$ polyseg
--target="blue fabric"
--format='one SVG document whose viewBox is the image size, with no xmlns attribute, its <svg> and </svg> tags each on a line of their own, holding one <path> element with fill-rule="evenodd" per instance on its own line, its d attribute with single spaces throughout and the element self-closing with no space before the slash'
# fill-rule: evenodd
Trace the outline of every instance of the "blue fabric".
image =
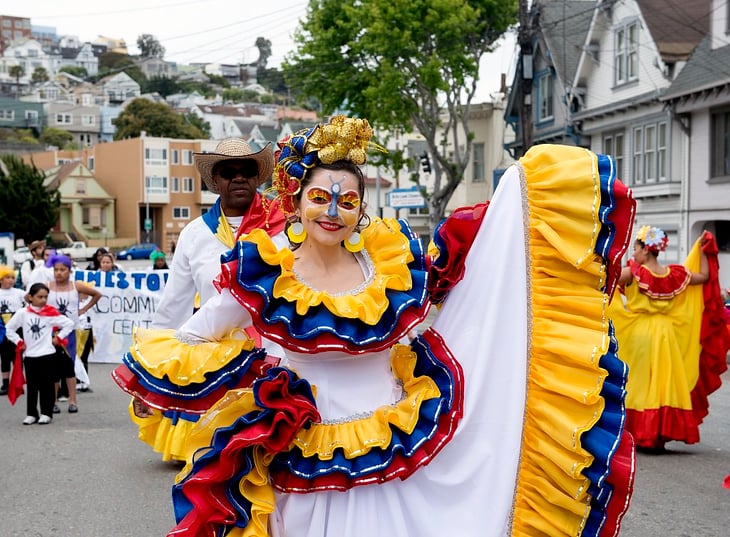
<svg viewBox="0 0 730 537">
<path fill-rule="evenodd" d="M 214 235 L 217 233 L 218 228 L 220 221 L 220 217 L 222 214 L 220 197 L 218 197 L 213 205 L 206 213 L 202 215 L 202 219 L 204 222 Z"/>
<path fill-rule="evenodd" d="M 616 201 L 614 193 L 615 183 L 617 178 L 615 164 L 613 158 L 605 155 L 597 155 L 597 163 L 600 182 L 601 196 L 601 205 L 599 209 L 599 219 L 602 225 L 600 229 L 595 249 L 596 253 L 607 260 L 615 237 L 616 228 L 610 217 L 612 212 L 616 207 Z"/>
</svg>

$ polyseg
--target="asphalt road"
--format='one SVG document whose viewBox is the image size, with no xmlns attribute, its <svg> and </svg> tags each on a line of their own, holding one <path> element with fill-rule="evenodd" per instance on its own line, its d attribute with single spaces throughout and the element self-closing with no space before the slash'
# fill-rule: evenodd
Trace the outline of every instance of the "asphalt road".
<svg viewBox="0 0 730 537">
<path fill-rule="evenodd" d="M 94 392 L 79 394 L 79 414 L 67 414 L 65 402 L 51 425 L 22 426 L 26 400 L 22 397 L 13 408 L 3 398 L 0 403 L 0 537 L 162 537 L 174 524 L 170 501 L 170 487 L 178 470 L 177 465 L 162 462 L 150 448 L 136 439 L 136 431 L 127 414 L 128 397 L 112 383 L 109 373 L 114 366 L 110 364 L 91 364 L 90 371 Z M 622 536 L 643 537 L 722 537 L 728 535 L 730 491 L 722 488 L 722 480 L 730 470 L 730 375 L 726 374 L 724 386 L 711 397 L 711 413 L 701 428 L 702 442 L 695 445 L 669 444 L 669 453 L 662 455 L 638 455 L 635 491 L 631 507 L 624 521 Z"/>
</svg>

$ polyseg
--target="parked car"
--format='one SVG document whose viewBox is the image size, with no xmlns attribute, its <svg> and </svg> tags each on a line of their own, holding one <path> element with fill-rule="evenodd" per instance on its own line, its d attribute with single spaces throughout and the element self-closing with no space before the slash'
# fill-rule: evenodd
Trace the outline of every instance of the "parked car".
<svg viewBox="0 0 730 537">
<path fill-rule="evenodd" d="M 64 248 L 58 249 L 58 253 L 66 255 L 75 260 L 92 260 L 98 248 L 99 247 L 93 247 L 87 246 L 85 242 L 81 241 L 74 241 Z"/>
<path fill-rule="evenodd" d="M 28 247 L 20 247 L 14 250 L 13 257 L 13 262 L 16 267 L 20 266 L 25 261 L 32 258 L 32 256 L 30 252 Z"/>
<path fill-rule="evenodd" d="M 141 243 L 135 244 L 125 249 L 119 251 L 116 255 L 118 259 L 124 259 L 128 260 L 139 259 L 148 259 L 153 251 L 160 250 L 160 249 L 155 243 Z"/>
</svg>

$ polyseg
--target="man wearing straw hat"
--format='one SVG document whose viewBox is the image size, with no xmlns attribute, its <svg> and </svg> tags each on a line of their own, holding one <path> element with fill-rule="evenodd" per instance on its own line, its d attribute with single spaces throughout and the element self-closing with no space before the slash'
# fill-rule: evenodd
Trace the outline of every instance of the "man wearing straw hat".
<svg viewBox="0 0 730 537">
<path fill-rule="evenodd" d="M 178 238 L 168 280 L 151 325 L 157 328 L 179 328 L 192 314 L 194 310 L 216 294 L 213 282 L 220 272 L 220 255 L 232 248 L 240 235 L 256 228 L 265 229 L 269 235 L 281 237 L 277 242 L 281 248 L 289 243 L 283 231 L 286 217 L 278 210 L 278 204 L 267 203 L 256 189 L 271 178 L 275 160 L 270 144 L 255 152 L 246 141 L 236 138 L 220 140 L 213 153 L 194 153 L 195 164 L 205 185 L 219 197 L 209 211 L 187 224 Z M 144 406 L 139 407 L 135 417 L 133 407 L 142 403 L 135 400 L 130 411 L 131 418 L 139 427 L 139 438 L 161 453 L 164 460 L 184 460 L 185 437 L 193 424 L 187 419 L 198 419 L 188 414 L 161 415 Z"/>
<path fill-rule="evenodd" d="M 21 284 L 26 289 L 29 287 L 32 273 L 36 266 L 42 265 L 46 262 L 43 255 L 46 248 L 46 240 L 34 240 L 28 247 L 31 258 L 24 261 L 21 265 L 20 270 Z"/>
</svg>

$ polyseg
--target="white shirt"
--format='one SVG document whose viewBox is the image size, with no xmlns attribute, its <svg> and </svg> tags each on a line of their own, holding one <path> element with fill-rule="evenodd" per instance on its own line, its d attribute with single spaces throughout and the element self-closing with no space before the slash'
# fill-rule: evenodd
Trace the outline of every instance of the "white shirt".
<svg viewBox="0 0 730 537">
<path fill-rule="evenodd" d="M 179 236 L 168 279 L 161 298 L 152 321 L 152 328 L 179 328 L 193 313 L 196 292 L 200 294 L 200 305 L 204 304 L 211 298 L 218 294 L 212 282 L 220 273 L 220 256 L 231 249 L 222 243 L 211 231 L 202 218 L 198 217 L 185 226 Z M 283 233 L 275 237 L 275 242 L 280 248 L 289 242 Z"/>
<path fill-rule="evenodd" d="M 0 313 L 5 321 L 9 320 L 9 316 L 27 305 L 25 301 L 25 292 L 21 289 L 16 288 L 4 289 L 0 288 Z"/>
<path fill-rule="evenodd" d="M 62 315 L 52 316 L 44 316 L 34 313 L 39 309 L 29 306 L 33 311 L 24 308 L 17 311 L 10 320 L 6 327 L 6 336 L 12 343 L 17 344 L 21 339 L 16 330 L 23 328 L 24 340 L 26 347 L 24 353 L 26 357 L 37 357 L 54 354 L 55 350 L 52 341 L 54 327 L 59 327 L 58 337 L 62 339 L 69 335 L 74 328 L 74 322 Z"/>
<path fill-rule="evenodd" d="M 34 283 L 43 283 L 47 285 L 50 280 L 51 282 L 54 278 L 53 268 L 45 266 L 44 262 L 36 261 L 35 263 L 35 267 L 30 274 L 27 279 L 23 275 L 23 284 L 25 288 L 27 292 Z"/>
</svg>

